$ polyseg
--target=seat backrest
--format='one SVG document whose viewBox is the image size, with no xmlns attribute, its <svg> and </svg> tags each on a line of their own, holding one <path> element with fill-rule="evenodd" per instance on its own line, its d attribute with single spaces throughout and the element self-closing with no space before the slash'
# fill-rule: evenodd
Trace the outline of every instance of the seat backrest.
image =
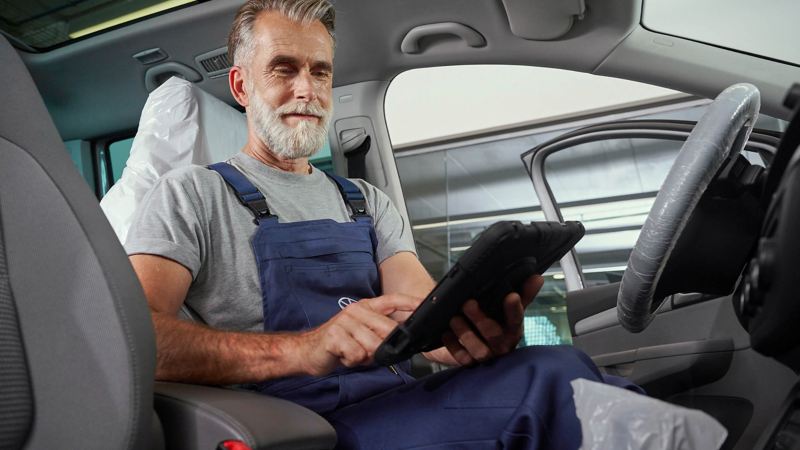
<svg viewBox="0 0 800 450">
<path fill-rule="evenodd" d="M 102 199 L 101 206 L 112 225 L 121 242 L 125 242 L 132 218 L 144 196 L 159 177 L 170 170 L 193 164 L 205 165 L 228 159 L 240 150 L 247 141 L 247 127 L 245 115 L 186 80 L 172 77 L 150 94 L 142 112 L 138 130 L 133 142 L 130 155 L 121 177 Z"/>
<path fill-rule="evenodd" d="M 33 82 L 16 51 L 0 35 L 0 77 L 5 85 L 0 90 L 0 254 L 0 355 L 0 448 L 148 448 L 153 415 L 153 383 L 155 368 L 155 343 L 151 321 L 142 289 L 115 234 L 97 204 L 96 198 L 72 163 Z"/>
</svg>

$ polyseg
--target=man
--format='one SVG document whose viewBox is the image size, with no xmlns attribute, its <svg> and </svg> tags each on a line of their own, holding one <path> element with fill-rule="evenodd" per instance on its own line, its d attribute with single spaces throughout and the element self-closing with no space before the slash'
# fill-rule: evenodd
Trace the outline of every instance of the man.
<svg viewBox="0 0 800 450">
<path fill-rule="evenodd" d="M 157 379 L 212 384 L 237 384 L 298 402 L 326 416 L 337 429 L 340 446 L 348 448 L 396 448 L 459 442 L 477 446 L 500 442 L 506 446 L 578 448 L 580 435 L 567 382 L 578 377 L 602 379 L 587 357 L 569 348 L 540 348 L 510 353 L 521 338 L 523 312 L 544 282 L 539 276 L 527 280 L 521 294 L 510 294 L 503 300 L 508 324 L 505 329 L 482 313 L 473 300 L 464 307 L 464 317 L 451 321 L 452 332 L 443 337 L 445 346 L 426 355 L 431 360 L 463 367 L 415 382 L 402 367 L 380 367 L 371 363 L 376 347 L 435 285 L 414 254 L 413 242 L 398 212 L 383 193 L 363 181 L 330 178 L 308 163 L 308 158 L 324 144 L 331 113 L 334 11 L 328 0 L 249 0 L 237 14 L 229 40 L 229 53 L 235 60 L 228 79 L 234 99 L 246 108 L 249 132 L 246 147 L 226 164 L 177 170 L 164 176 L 149 193 L 131 229 L 126 246 L 151 308 L 157 339 Z M 177 313 L 185 301 L 208 325 L 179 321 Z"/>
</svg>

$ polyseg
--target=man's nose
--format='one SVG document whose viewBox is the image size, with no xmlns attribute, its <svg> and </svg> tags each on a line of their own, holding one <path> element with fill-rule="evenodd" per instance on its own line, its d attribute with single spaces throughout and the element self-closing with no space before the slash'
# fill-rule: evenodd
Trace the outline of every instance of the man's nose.
<svg viewBox="0 0 800 450">
<path fill-rule="evenodd" d="M 294 87 L 294 96 L 296 100 L 312 101 L 316 100 L 315 83 L 314 85 L 315 80 L 309 70 L 301 70 L 297 77 L 295 78 Z"/>
</svg>

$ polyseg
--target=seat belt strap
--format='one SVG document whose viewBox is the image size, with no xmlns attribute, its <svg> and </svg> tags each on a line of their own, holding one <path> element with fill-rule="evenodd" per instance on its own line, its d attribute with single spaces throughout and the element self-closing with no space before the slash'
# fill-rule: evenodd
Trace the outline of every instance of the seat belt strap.
<svg viewBox="0 0 800 450">
<path fill-rule="evenodd" d="M 345 156 L 347 160 L 347 169 L 349 178 L 357 178 L 366 179 L 366 156 L 371 146 L 371 137 L 367 136 L 359 146 L 349 151 L 345 152 Z"/>
</svg>

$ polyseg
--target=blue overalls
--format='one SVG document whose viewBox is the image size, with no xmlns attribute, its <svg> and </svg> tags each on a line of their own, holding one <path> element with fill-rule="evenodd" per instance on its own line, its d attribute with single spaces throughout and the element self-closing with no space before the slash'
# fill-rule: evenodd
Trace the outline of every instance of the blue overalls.
<svg viewBox="0 0 800 450">
<path fill-rule="evenodd" d="M 570 381 L 578 377 L 603 382 L 603 377 L 585 354 L 568 346 L 557 347 L 528 347 L 481 365 L 445 371 L 417 380 L 407 374 L 408 363 L 395 367 L 341 368 L 324 377 L 290 377 L 266 381 L 253 387 L 260 392 L 293 401 L 314 410 L 328 419 L 337 431 L 339 449 L 485 449 L 502 448 L 525 449 L 577 449 L 581 443 L 580 425 L 576 417 Z M 329 219 L 282 223 L 268 209 L 264 196 L 236 169 L 224 162 L 208 167 L 218 172 L 233 189 L 241 202 L 254 213 L 258 227 L 252 241 L 260 278 L 266 331 L 297 331 L 319 326 L 352 301 L 379 296 L 381 292 L 375 253 L 377 243 L 372 219 L 366 212 L 364 196 L 350 180 L 331 175 L 352 213 L 353 222 L 339 223 Z"/>
</svg>

